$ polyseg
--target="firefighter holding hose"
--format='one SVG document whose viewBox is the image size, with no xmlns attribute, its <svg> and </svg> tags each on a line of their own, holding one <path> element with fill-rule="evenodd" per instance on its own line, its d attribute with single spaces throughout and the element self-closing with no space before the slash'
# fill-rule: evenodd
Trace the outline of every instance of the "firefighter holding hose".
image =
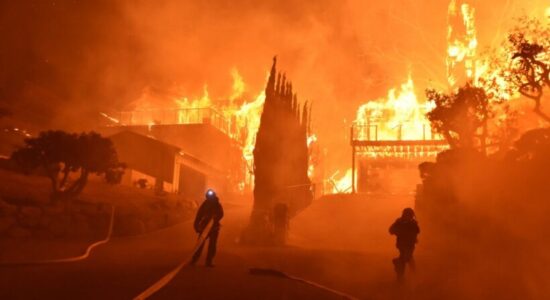
<svg viewBox="0 0 550 300">
<path fill-rule="evenodd" d="M 213 259 L 216 253 L 217 241 L 220 228 L 220 221 L 224 215 L 223 209 L 215 192 L 210 188 L 206 193 L 206 198 L 198 209 L 194 223 L 194 230 L 200 235 L 205 234 L 207 235 L 195 252 L 192 258 L 191 265 L 195 265 L 201 255 L 204 245 L 208 239 L 209 242 L 206 260 L 206 267 L 214 267 L 213 263 Z M 203 232 L 211 221 L 213 222 L 209 232 Z"/>
</svg>

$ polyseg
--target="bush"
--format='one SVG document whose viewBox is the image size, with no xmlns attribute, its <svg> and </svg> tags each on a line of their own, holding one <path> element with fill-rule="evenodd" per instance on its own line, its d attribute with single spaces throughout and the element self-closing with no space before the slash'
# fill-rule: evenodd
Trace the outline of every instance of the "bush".
<svg viewBox="0 0 550 300">
<path fill-rule="evenodd" d="M 24 146 L 16 150 L 11 157 L 24 171 L 28 172 L 38 169 L 42 170 L 51 182 L 53 199 L 70 199 L 81 193 L 86 184 L 89 174 L 105 175 L 109 183 L 119 183 L 123 173 L 124 165 L 118 162 L 117 154 L 110 139 L 102 137 L 95 132 L 76 134 L 72 134 L 61 131 L 48 131 L 40 133 L 38 137 L 26 139 Z"/>
</svg>

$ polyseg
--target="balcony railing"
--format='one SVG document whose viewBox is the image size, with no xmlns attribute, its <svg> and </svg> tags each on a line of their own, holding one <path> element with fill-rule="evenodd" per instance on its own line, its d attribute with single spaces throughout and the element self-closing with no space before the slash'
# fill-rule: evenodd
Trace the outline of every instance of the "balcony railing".
<svg viewBox="0 0 550 300">
<path fill-rule="evenodd" d="M 441 136 L 432 131 L 431 127 L 428 123 L 410 122 L 404 122 L 397 124 L 391 125 L 380 122 L 375 122 L 359 123 L 355 122 L 351 128 L 351 141 L 399 141 L 416 140 L 414 141 L 423 140 L 442 140 Z"/>
<path fill-rule="evenodd" d="M 236 121 L 226 119 L 220 112 L 210 107 L 192 108 L 170 109 L 157 109 L 145 110 L 127 111 L 121 112 L 116 116 L 111 119 L 118 120 L 117 125 L 146 125 L 150 126 L 157 125 L 196 124 L 208 124 L 215 127 L 229 136 L 236 139 L 240 139 L 242 130 L 235 125 Z"/>
</svg>

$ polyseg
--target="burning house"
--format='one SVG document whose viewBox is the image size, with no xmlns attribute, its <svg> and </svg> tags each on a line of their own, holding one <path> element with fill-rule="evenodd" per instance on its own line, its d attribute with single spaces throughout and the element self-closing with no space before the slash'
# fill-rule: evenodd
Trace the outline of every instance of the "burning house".
<svg viewBox="0 0 550 300">
<path fill-rule="evenodd" d="M 221 190 L 227 189 L 226 173 L 183 151 L 177 147 L 149 136 L 144 135 L 130 129 L 119 132 L 110 137 L 116 147 L 118 156 L 127 164 L 128 168 L 121 183 L 143 187 L 152 186 L 159 192 L 171 192 L 194 198 L 201 197 L 205 189 L 209 187 Z"/>
<path fill-rule="evenodd" d="M 184 97 L 177 88 L 167 93 L 160 93 L 152 89 L 145 89 L 141 96 L 135 102 L 132 110 L 111 114 L 101 113 L 103 132 L 108 135 L 116 134 L 125 131 L 130 131 L 166 144 L 178 149 L 188 163 L 190 157 L 197 163 L 189 168 L 200 173 L 196 182 L 206 182 L 207 186 L 212 186 L 212 179 L 218 183 L 214 186 L 222 186 L 229 191 L 251 191 L 254 182 L 253 165 L 253 149 L 265 98 L 264 91 L 247 102 L 245 92 L 245 83 L 237 70 L 233 69 L 231 73 L 233 81 L 231 94 L 224 98 L 214 101 L 210 98 L 207 87 L 204 87 L 202 96 L 195 98 Z M 175 188 L 172 184 L 172 190 L 179 193 L 184 193 L 182 184 Z M 197 169 L 197 164 L 203 166 Z"/>
<path fill-rule="evenodd" d="M 354 123 L 351 128 L 350 141 L 352 149 L 352 166 L 349 181 L 351 185 L 351 192 L 365 192 L 380 189 L 400 190 L 400 186 L 380 186 L 383 177 L 407 176 L 408 172 L 415 175 L 418 162 L 434 159 L 437 154 L 448 147 L 446 141 L 432 131 L 430 124 L 425 115 L 430 108 L 430 102 L 420 103 L 415 95 L 413 82 L 411 78 L 398 89 L 390 89 L 387 98 L 368 102 L 359 108 Z M 402 180 L 384 180 L 384 182 L 398 183 Z"/>
<path fill-rule="evenodd" d="M 405 191 L 407 180 L 394 180 L 394 178 L 413 177 L 417 176 L 417 165 L 424 161 L 434 160 L 438 153 L 449 148 L 447 141 L 433 131 L 426 115 L 434 106 L 430 101 L 419 102 L 415 93 L 413 80 L 409 76 L 408 80 L 398 88 L 390 89 L 386 97 L 368 102 L 359 107 L 350 134 L 350 142 L 352 149 L 352 167 L 338 180 L 329 179 L 333 186 L 333 193 L 350 192 L 365 192 L 383 189 L 390 192 Z M 478 43 L 475 25 L 475 10 L 467 1 L 450 0 L 447 15 L 448 19 L 446 64 L 447 84 L 451 90 L 468 82 L 479 84 L 480 78 L 488 69 L 476 55 Z M 403 187 L 397 186 L 397 182 L 406 182 Z"/>
<path fill-rule="evenodd" d="M 136 180 L 145 179 L 149 182 L 155 182 L 155 188 L 186 195 L 199 196 L 207 187 L 211 187 L 223 190 L 236 190 L 240 188 L 245 180 L 246 165 L 242 155 L 242 141 L 236 138 L 236 129 L 230 127 L 230 123 L 212 107 L 191 109 L 179 109 L 121 112 L 118 116 L 112 118 L 118 121 L 110 125 L 104 126 L 102 131 L 113 139 L 121 161 L 127 162 L 131 178 L 125 179 L 129 183 L 135 183 Z"/>
</svg>

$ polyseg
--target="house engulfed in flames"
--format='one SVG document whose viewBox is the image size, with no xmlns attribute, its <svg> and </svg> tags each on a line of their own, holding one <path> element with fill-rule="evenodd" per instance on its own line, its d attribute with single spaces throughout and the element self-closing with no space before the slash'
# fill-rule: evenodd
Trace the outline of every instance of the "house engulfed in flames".
<svg viewBox="0 0 550 300">
<path fill-rule="evenodd" d="M 396 191 L 401 190 L 399 186 L 381 186 L 381 182 L 387 183 L 396 183 L 403 180 L 391 180 L 391 178 L 410 176 L 416 176 L 418 163 L 434 159 L 438 153 L 448 148 L 448 144 L 441 136 L 434 133 L 425 114 L 432 109 L 432 103 L 418 101 L 414 88 L 414 84 L 409 74 L 409 79 L 398 88 L 391 89 L 386 98 L 367 102 L 358 108 L 355 120 L 351 128 L 350 141 L 352 148 L 352 167 L 337 179 L 338 173 L 328 180 L 333 184 L 332 193 L 366 192 L 380 189 Z M 487 69 L 476 56 L 478 43 L 475 25 L 475 10 L 467 1 L 451 0 L 448 7 L 448 19 L 446 65 L 448 86 L 453 89 L 468 81 L 472 81 L 477 84 L 482 73 Z"/>
<path fill-rule="evenodd" d="M 335 189 L 340 191 L 365 192 L 378 189 L 383 176 L 395 176 L 404 172 L 416 172 L 416 167 L 419 162 L 435 158 L 438 153 L 448 147 L 446 142 L 438 135 L 433 132 L 428 121 L 425 116 L 430 109 L 430 102 L 420 103 L 415 95 L 413 82 L 410 78 L 399 88 L 389 90 L 386 98 L 368 102 L 359 107 L 355 121 L 351 127 L 350 140 L 352 148 L 352 168 L 347 173 L 343 180 L 335 184 Z M 399 189 L 398 186 L 391 189 Z"/>
<path fill-rule="evenodd" d="M 213 102 L 210 98 L 206 86 L 201 97 L 192 100 L 179 96 L 170 97 L 169 101 L 173 108 L 158 108 L 158 98 L 167 98 L 146 90 L 138 102 L 134 110 L 102 115 L 103 125 L 101 131 L 112 138 L 122 161 L 129 162 L 126 181 L 133 184 L 144 179 L 154 183 L 155 188 L 197 198 L 208 186 L 229 191 L 250 191 L 253 180 L 252 163 L 252 153 L 265 97 L 263 91 L 252 101 L 243 101 L 244 82 L 236 70 L 232 72 L 233 79 L 233 92 L 226 100 Z M 162 153 L 167 157 L 156 164 L 145 163 L 144 160 L 150 160 Z"/>
</svg>

